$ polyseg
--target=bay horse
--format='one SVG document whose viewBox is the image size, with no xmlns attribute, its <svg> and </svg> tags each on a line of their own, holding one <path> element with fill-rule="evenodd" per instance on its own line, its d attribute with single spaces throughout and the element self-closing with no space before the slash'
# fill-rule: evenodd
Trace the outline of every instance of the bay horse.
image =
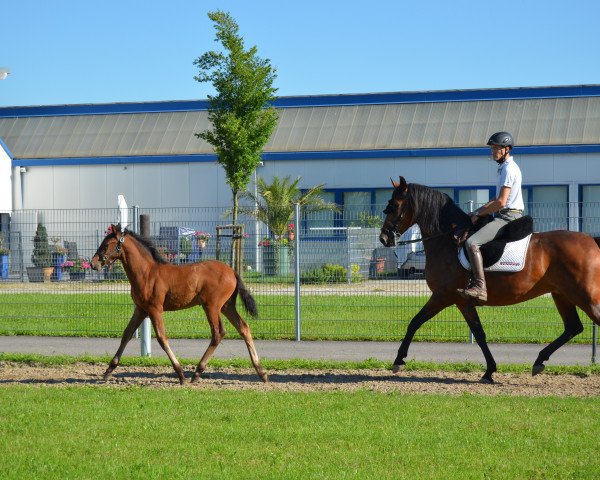
<svg viewBox="0 0 600 480">
<path fill-rule="evenodd" d="M 496 364 L 487 344 L 486 337 L 475 305 L 458 294 L 457 289 L 465 287 L 471 274 L 459 264 L 457 247 L 451 230 L 457 225 L 471 225 L 467 214 L 458 207 L 448 195 L 418 184 L 408 184 L 401 175 L 400 182 L 392 181 L 393 193 L 384 212 L 386 216 L 381 230 L 380 241 L 385 247 L 393 247 L 396 243 L 395 235 L 400 235 L 416 223 L 420 228 L 426 255 L 425 278 L 432 293 L 430 298 L 409 324 L 394 363 L 393 370 L 396 374 L 405 363 L 408 349 L 416 331 L 426 322 L 448 306 L 456 305 L 466 321 L 485 358 L 486 370 L 480 381 L 493 384 L 493 374 L 496 370 Z M 532 367 L 532 376 L 544 371 L 544 364 L 557 349 L 584 330 L 575 307 L 585 312 L 596 324 L 600 326 L 600 238 L 595 238 L 583 233 L 567 231 L 553 231 L 533 234 L 530 241 L 523 270 L 516 272 L 485 272 L 488 291 L 487 305 L 498 306 L 517 304 L 550 292 L 564 324 L 564 330 L 562 334 L 540 351 Z"/>
<path fill-rule="evenodd" d="M 186 380 L 183 369 L 169 346 L 163 319 L 163 312 L 184 309 L 199 305 L 204 309 L 211 329 L 211 340 L 194 373 L 191 382 L 198 380 L 217 347 L 226 333 L 220 314 L 224 314 L 234 326 L 246 343 L 252 363 L 262 381 L 266 382 L 268 377 L 259 360 L 249 326 L 236 310 L 236 300 L 239 295 L 246 310 L 255 318 L 258 314 L 255 301 L 237 273 L 225 263 L 212 260 L 182 265 L 171 265 L 157 250 L 152 243 L 128 229 L 122 230 L 120 225 L 111 225 L 110 232 L 101 243 L 91 261 L 91 266 L 95 271 L 120 259 L 131 285 L 131 296 L 135 305 L 133 315 L 123 333 L 120 345 L 104 374 L 105 381 L 118 365 L 125 348 L 135 331 L 146 317 L 150 317 L 158 342 L 170 360 L 181 384 Z"/>
</svg>

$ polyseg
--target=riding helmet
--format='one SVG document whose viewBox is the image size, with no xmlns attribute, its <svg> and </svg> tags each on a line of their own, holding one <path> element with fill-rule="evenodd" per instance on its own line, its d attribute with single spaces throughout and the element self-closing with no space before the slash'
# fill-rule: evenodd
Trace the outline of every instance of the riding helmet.
<svg viewBox="0 0 600 480">
<path fill-rule="evenodd" d="M 487 143 L 488 146 L 494 145 L 498 145 L 506 147 L 507 146 L 514 147 L 514 141 L 512 136 L 510 133 L 503 131 L 492 134 Z"/>
</svg>

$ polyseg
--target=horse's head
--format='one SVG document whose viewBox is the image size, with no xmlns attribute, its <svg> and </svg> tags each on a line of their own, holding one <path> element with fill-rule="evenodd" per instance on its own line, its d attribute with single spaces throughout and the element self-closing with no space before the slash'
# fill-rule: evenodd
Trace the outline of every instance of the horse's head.
<svg viewBox="0 0 600 480">
<path fill-rule="evenodd" d="M 117 225 L 111 225 L 107 234 L 90 261 L 92 269 L 99 270 L 106 265 L 110 265 L 117 259 L 121 258 L 122 252 L 122 245 L 125 239 L 125 232 L 122 231 L 120 223 Z"/>
<path fill-rule="evenodd" d="M 386 216 L 381 230 L 380 241 L 384 246 L 389 247 L 395 246 L 395 236 L 403 234 L 414 222 L 411 208 L 408 202 L 408 185 L 405 180 L 401 175 L 399 183 L 392 180 L 392 185 L 394 186 L 394 190 L 386 208 L 383 212 Z"/>
</svg>

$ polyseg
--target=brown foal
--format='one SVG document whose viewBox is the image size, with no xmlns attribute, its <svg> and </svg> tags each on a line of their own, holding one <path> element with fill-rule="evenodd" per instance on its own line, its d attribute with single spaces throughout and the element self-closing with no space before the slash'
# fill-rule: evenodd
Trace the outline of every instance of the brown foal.
<svg viewBox="0 0 600 480">
<path fill-rule="evenodd" d="M 183 265 L 173 265 L 166 261 L 151 243 L 133 232 L 126 230 L 122 231 L 120 225 L 111 225 L 111 232 L 104 239 L 91 260 L 92 269 L 97 270 L 117 260 L 121 261 L 131 285 L 131 295 L 135 305 L 134 313 L 122 336 L 120 346 L 104 374 L 106 380 L 118 365 L 126 346 L 145 317 L 150 317 L 158 342 L 169 358 L 181 384 L 186 380 L 183 369 L 169 346 L 163 319 L 163 312 L 184 309 L 199 305 L 204 309 L 211 329 L 211 341 L 200 361 L 191 379 L 192 383 L 200 378 L 214 352 L 226 333 L 220 314 L 224 314 L 234 326 L 246 343 L 252 363 L 262 381 L 267 382 L 268 377 L 259 360 L 249 326 L 236 310 L 236 301 L 238 294 L 248 312 L 255 318 L 258 312 L 255 301 L 236 272 L 224 263 L 217 261 L 207 261 Z"/>
</svg>

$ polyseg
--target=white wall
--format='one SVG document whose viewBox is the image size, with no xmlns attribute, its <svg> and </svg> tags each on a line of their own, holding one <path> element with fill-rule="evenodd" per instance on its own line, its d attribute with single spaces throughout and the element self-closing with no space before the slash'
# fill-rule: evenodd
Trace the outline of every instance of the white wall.
<svg viewBox="0 0 600 480">
<path fill-rule="evenodd" d="M 3 142 L 0 141 L 0 212 L 12 212 L 13 206 L 12 197 L 13 193 L 12 186 L 12 160 L 7 151 L 5 150 Z"/>
<path fill-rule="evenodd" d="M 177 207 L 229 207 L 231 203 L 231 191 L 226 183 L 223 168 L 214 162 L 206 163 L 53 166 L 27 167 L 27 172 L 23 174 L 23 209 L 64 208 L 114 208 L 117 194 L 123 194 L 130 206 L 138 205 L 144 208 Z M 257 173 L 268 180 L 275 176 L 301 176 L 301 188 L 324 183 L 326 188 L 390 188 L 390 177 L 397 179 L 400 174 L 410 182 L 439 187 L 496 185 L 496 164 L 485 156 L 473 157 L 427 157 L 413 158 L 268 161 Z M 600 184 L 600 154 L 566 154 L 562 155 L 523 155 L 514 157 L 522 169 L 524 185 L 569 185 L 572 197 L 578 190 L 572 186 L 579 184 Z M 3 158 L 1 180 L 6 187 L 0 187 L 0 197 L 6 205 L 10 205 L 10 166 L 4 166 L 9 160 Z M 253 189 L 252 179 L 247 188 Z"/>
</svg>

